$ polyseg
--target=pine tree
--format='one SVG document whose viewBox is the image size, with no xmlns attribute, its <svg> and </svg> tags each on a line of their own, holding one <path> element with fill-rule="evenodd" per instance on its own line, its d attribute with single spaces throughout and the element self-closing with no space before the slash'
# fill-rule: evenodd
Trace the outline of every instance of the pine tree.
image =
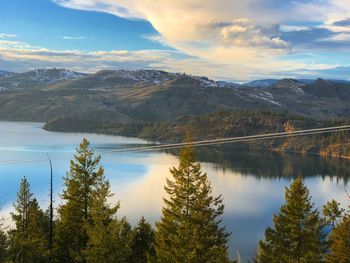
<svg viewBox="0 0 350 263">
<path fill-rule="evenodd" d="M 130 263 L 146 263 L 147 261 L 148 255 L 150 256 L 154 256 L 153 242 L 154 238 L 154 232 L 151 225 L 146 221 L 144 217 L 143 216 L 134 230 L 134 234 L 131 246 L 131 250 L 132 252 L 131 256 L 129 260 Z"/>
<path fill-rule="evenodd" d="M 8 239 L 6 234 L 4 230 L 0 228 L 0 261 L 1 263 L 5 262 L 5 261 L 7 254 L 7 249 L 9 244 L 8 243 Z M 1 223 L 0 226 L 1 228 Z"/>
<path fill-rule="evenodd" d="M 327 249 L 324 231 L 325 224 L 320 217 L 319 212 L 315 209 L 307 188 L 304 184 L 302 178 L 298 177 L 289 187 L 286 187 L 285 198 L 285 203 L 281 208 L 279 214 L 275 215 L 273 219 L 274 223 L 274 228 L 268 227 L 265 232 L 265 240 L 259 242 L 258 256 L 256 261 L 260 263 L 299 263 L 303 262 L 312 263 L 317 263 L 324 262 L 324 257 Z"/>
<path fill-rule="evenodd" d="M 19 193 L 18 191 L 17 195 L 17 199 L 15 205 L 14 203 L 15 212 L 11 213 L 12 219 L 15 223 L 17 229 L 10 231 L 11 244 L 10 247 L 10 254 L 15 261 L 22 262 L 27 262 L 26 260 L 28 233 L 29 211 L 30 204 L 33 195 L 30 190 L 30 185 L 25 176 L 21 180 Z"/>
<path fill-rule="evenodd" d="M 155 239 L 155 248 L 156 256 L 149 261 L 160 262 L 185 262 L 189 263 L 200 262 L 229 262 L 227 248 L 228 234 L 224 227 L 220 227 L 221 222 L 219 218 L 223 213 L 224 209 L 221 196 L 215 197 L 211 196 L 212 190 L 206 174 L 201 172 L 200 164 L 195 161 L 195 156 L 193 148 L 188 147 L 183 149 L 180 155 L 180 164 L 178 168 L 173 167 L 170 171 L 174 181 L 168 179 L 165 189 L 169 196 L 163 200 L 165 204 L 163 208 L 161 221 L 156 224 Z"/>
<path fill-rule="evenodd" d="M 327 258 L 326 262 L 329 263 L 350 263 L 350 215 L 346 215 L 339 224 L 335 226 L 330 235 L 330 253 L 325 257 Z"/>
<path fill-rule="evenodd" d="M 87 247 L 84 252 L 88 263 L 100 262 L 103 263 L 110 263 L 127 262 L 127 259 L 130 253 L 130 245 L 132 234 L 131 228 L 125 219 L 119 220 L 116 217 L 116 213 L 119 208 L 119 203 L 114 206 L 109 206 L 107 198 L 111 197 L 110 188 L 108 181 L 103 181 L 99 188 L 93 195 L 93 201 L 90 210 L 91 220 L 87 222 L 85 226 L 88 237 Z"/>
<path fill-rule="evenodd" d="M 20 189 L 17 195 L 17 200 L 15 204 L 15 212 L 11 214 L 16 226 L 17 227 L 9 232 L 10 243 L 9 252 L 9 258 L 17 262 L 25 262 L 29 263 L 31 262 L 36 263 L 47 262 L 47 254 L 46 252 L 48 247 L 47 230 L 47 219 L 44 213 L 40 208 L 37 201 L 33 196 L 30 190 L 30 186 L 26 178 L 24 177 L 21 182 Z"/>
<path fill-rule="evenodd" d="M 322 210 L 324 217 L 325 215 L 326 222 L 327 222 L 334 228 L 337 222 L 337 220 L 341 218 L 343 213 L 344 213 L 345 209 L 340 208 L 340 203 L 339 203 L 334 199 L 330 201 L 325 205 L 323 206 L 323 210 Z"/>
<path fill-rule="evenodd" d="M 70 170 L 64 179 L 65 188 L 61 197 L 64 202 L 58 209 L 59 221 L 56 227 L 55 238 L 55 259 L 59 262 L 86 262 L 83 251 L 87 248 L 88 236 L 86 232 L 85 225 L 92 220 L 90 211 L 92 203 L 93 196 L 103 179 L 104 170 L 99 164 L 101 156 L 94 157 L 94 151 L 90 148 L 90 144 L 85 138 L 77 150 L 77 152 L 70 164 Z"/>
<path fill-rule="evenodd" d="M 49 219 L 39 206 L 38 201 L 34 198 L 30 203 L 29 207 L 28 216 L 28 225 L 27 256 L 28 260 L 25 262 L 46 263 L 48 260 L 48 247 L 49 243 L 48 236 L 48 225 Z"/>
</svg>

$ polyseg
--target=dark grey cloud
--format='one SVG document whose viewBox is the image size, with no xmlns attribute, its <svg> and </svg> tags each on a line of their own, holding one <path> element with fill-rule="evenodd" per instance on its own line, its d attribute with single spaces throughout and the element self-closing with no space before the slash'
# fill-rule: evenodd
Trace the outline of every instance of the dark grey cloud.
<svg viewBox="0 0 350 263">
<path fill-rule="evenodd" d="M 336 26 L 347 27 L 349 26 L 350 28 L 350 18 L 348 18 L 346 19 L 334 22 L 333 25 Z"/>
<path fill-rule="evenodd" d="M 308 29 L 285 32 L 281 32 L 281 39 L 287 42 L 295 49 L 301 49 L 314 51 L 319 50 L 339 50 L 346 49 L 350 48 L 350 41 L 345 39 L 346 40 L 336 39 L 337 36 L 344 32 L 335 32 L 331 30 L 326 28 L 317 27 L 313 27 Z"/>
<path fill-rule="evenodd" d="M 304 44 L 308 45 L 320 39 L 324 39 L 329 38 L 335 35 L 336 34 L 332 31 L 328 29 L 322 28 L 309 28 L 311 29 L 284 32 L 281 34 L 281 38 L 293 44 L 295 44 L 299 45 Z"/>
<path fill-rule="evenodd" d="M 31 55 L 35 55 L 51 57 L 78 57 L 81 56 L 77 53 L 72 52 L 68 52 L 50 51 L 39 51 L 41 50 L 37 51 L 23 52 Z"/>
</svg>

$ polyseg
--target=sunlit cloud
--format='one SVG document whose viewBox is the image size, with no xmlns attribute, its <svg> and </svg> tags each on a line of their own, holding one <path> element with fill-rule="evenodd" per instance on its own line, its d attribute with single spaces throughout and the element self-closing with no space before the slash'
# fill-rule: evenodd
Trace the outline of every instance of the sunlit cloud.
<svg viewBox="0 0 350 263">
<path fill-rule="evenodd" d="M 227 55 L 227 50 L 218 48 L 212 49 L 208 55 L 205 54 L 200 58 L 196 56 L 189 56 L 177 50 L 138 50 L 134 51 L 124 50 L 114 50 L 108 51 L 100 50 L 88 52 L 77 50 L 53 50 L 28 44 L 20 41 L 0 40 L 0 68 L 16 71 L 24 71 L 37 68 L 60 67 L 82 72 L 93 73 L 100 70 L 109 69 L 160 69 L 172 72 L 185 72 L 189 74 L 204 76 L 221 80 L 244 81 L 251 79 L 253 75 L 255 78 L 273 77 L 281 75 L 294 77 L 317 77 L 321 75 L 330 78 L 341 78 L 343 73 L 350 77 L 350 67 L 341 66 L 341 64 L 316 63 L 313 61 L 306 63 L 302 61 L 292 60 L 294 61 L 271 60 L 267 63 L 269 57 L 263 55 L 253 58 L 251 53 L 244 46 L 232 51 L 230 55 L 239 59 L 227 64 L 224 57 Z M 255 66 L 251 66 L 241 63 L 242 59 L 248 63 L 259 62 Z"/>
<path fill-rule="evenodd" d="M 219 66 L 228 73 L 226 77 L 234 75 L 238 79 L 245 79 L 275 74 L 278 68 L 285 70 L 298 67 L 292 59 L 288 60 L 286 56 L 298 53 L 315 52 L 344 51 L 350 47 L 347 32 L 349 32 L 350 7 L 346 0 L 312 0 L 308 1 L 294 0 L 279 1 L 275 0 L 257 0 L 235 1 L 228 0 L 208 1 L 197 0 L 179 1 L 167 0 L 159 1 L 137 0 L 53 0 L 58 4 L 68 8 L 101 11 L 129 19 L 139 19 L 148 20 L 160 35 L 147 36 L 148 39 L 176 49 L 187 55 L 195 57 L 205 65 L 212 65 Z M 312 61 L 304 61 L 302 68 L 308 68 Z M 335 63 L 328 66 L 335 68 Z"/>
</svg>

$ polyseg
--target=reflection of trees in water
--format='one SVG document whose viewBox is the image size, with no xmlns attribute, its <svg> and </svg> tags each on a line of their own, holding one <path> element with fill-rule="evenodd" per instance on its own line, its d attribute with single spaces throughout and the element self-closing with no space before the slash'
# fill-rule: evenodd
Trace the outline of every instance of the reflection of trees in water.
<svg viewBox="0 0 350 263">
<path fill-rule="evenodd" d="M 197 150 L 197 157 L 200 162 L 214 163 L 214 169 L 226 170 L 227 169 L 233 172 L 238 172 L 245 176 L 254 176 L 260 178 L 271 178 L 275 179 L 284 178 L 294 178 L 299 175 L 306 177 L 320 176 L 322 179 L 329 178 L 338 182 L 344 182 L 346 185 L 350 179 L 350 160 L 338 158 L 323 158 L 318 156 L 287 153 L 282 153 L 270 151 L 254 151 L 241 147 L 233 147 L 227 146 L 221 147 L 210 146 L 208 147 L 199 147 Z M 177 150 L 167 151 L 168 152 L 177 155 Z"/>
</svg>

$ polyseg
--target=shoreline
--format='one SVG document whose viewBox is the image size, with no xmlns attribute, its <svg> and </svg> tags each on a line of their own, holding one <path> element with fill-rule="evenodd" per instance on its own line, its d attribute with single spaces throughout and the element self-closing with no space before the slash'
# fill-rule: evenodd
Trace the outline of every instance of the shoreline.
<svg viewBox="0 0 350 263">
<path fill-rule="evenodd" d="M 49 132 L 53 132 L 72 133 L 88 133 L 100 135 L 116 136 L 120 136 L 130 138 L 135 138 L 147 141 L 148 142 L 156 144 L 165 143 L 178 143 L 178 142 L 163 140 L 158 140 L 156 141 L 141 137 L 137 136 L 130 136 L 122 134 L 114 133 L 93 132 L 85 131 L 78 131 L 80 132 L 74 131 L 68 131 L 70 130 L 64 131 L 60 131 L 48 129 L 44 129 L 44 126 L 42 129 Z M 306 153 L 299 151 L 286 150 L 286 151 L 276 148 L 267 148 L 263 149 L 253 149 L 256 150 L 260 150 L 284 153 L 303 155 L 318 156 L 321 158 L 342 159 L 350 160 L 350 156 L 340 155 L 324 155 L 320 153 L 310 152 Z M 249 148 L 249 145 L 247 145 L 246 148 Z"/>
<path fill-rule="evenodd" d="M 7 120 L 1 120 L 0 118 L 0 122 L 5 122 L 9 123 L 14 122 L 27 123 L 38 124 L 42 125 L 41 129 L 48 132 L 69 133 L 77 134 L 82 133 L 100 135 L 111 136 L 140 139 L 148 142 L 152 144 L 169 143 L 176 143 L 176 141 L 164 140 L 154 140 L 136 136 L 126 134 L 118 133 L 113 133 L 94 131 L 83 131 L 67 130 L 45 129 L 46 122 L 39 121 Z M 277 152 L 282 153 L 304 155 L 315 156 L 319 156 L 320 158 L 331 159 L 339 159 L 350 160 L 350 156 L 342 155 L 325 155 L 320 153 L 314 152 L 309 152 L 305 153 L 300 151 L 287 150 L 283 150 L 278 148 L 261 148 L 254 149 L 253 146 L 253 150 Z M 250 148 L 249 144 L 245 147 Z"/>
</svg>

